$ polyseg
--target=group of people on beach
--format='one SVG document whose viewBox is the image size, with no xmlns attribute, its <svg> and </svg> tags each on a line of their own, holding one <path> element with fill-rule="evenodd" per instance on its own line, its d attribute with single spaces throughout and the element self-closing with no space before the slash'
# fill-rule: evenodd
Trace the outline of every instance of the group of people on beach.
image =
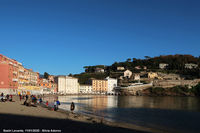
<svg viewBox="0 0 200 133">
<path fill-rule="evenodd" d="M 20 98 L 20 102 L 22 98 L 23 100 L 25 96 L 25 98 L 24 105 L 29 106 L 31 105 L 36 106 L 37 103 L 41 104 L 42 102 L 42 98 L 38 96 L 38 99 L 35 95 L 31 95 L 30 97 L 27 95 L 23 96 L 23 98 L 20 94 L 19 96 Z"/>
<path fill-rule="evenodd" d="M 30 95 L 30 96 L 26 94 L 27 95 L 22 95 L 20 94 L 18 95 L 19 97 L 20 102 L 22 99 L 26 99 L 25 100 L 23 104 L 24 105 L 29 106 L 33 105 L 31 106 L 36 106 L 37 103 L 40 104 L 44 103 L 43 102 L 41 95 L 40 97 L 39 95 L 37 99 L 36 95 Z M 2 94 L 1 92 L 0 99 L 2 102 L 9 101 L 13 101 L 13 95 L 11 94 L 9 95 L 8 93 L 5 97 L 3 92 Z M 54 100 L 53 106 L 53 110 L 56 111 L 58 110 L 58 106 L 60 105 L 60 101 L 58 100 Z M 70 106 L 70 110 L 73 112 L 75 108 L 75 105 L 73 101 Z M 46 107 L 49 107 L 48 101 L 46 101 Z"/>
<path fill-rule="evenodd" d="M 56 111 L 58 110 L 58 106 L 60 105 L 60 101 L 58 100 L 54 100 L 54 105 L 53 110 Z M 71 111 L 73 112 L 75 108 L 75 106 L 74 102 L 72 102 L 70 108 Z M 47 100 L 46 103 L 46 107 L 49 107 L 49 104 Z"/>
<path fill-rule="evenodd" d="M 12 94 L 8 94 L 4 96 L 4 92 L 3 94 L 2 92 L 0 98 L 1 96 L 0 100 L 1 98 L 1 102 L 5 102 L 8 101 L 12 102 L 13 101 L 12 98 L 13 100 L 13 95 Z"/>
</svg>

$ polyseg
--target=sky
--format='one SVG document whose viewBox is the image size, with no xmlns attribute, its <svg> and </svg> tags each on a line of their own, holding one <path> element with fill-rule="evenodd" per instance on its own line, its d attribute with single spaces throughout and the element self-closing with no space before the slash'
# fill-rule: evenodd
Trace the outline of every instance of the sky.
<svg viewBox="0 0 200 133">
<path fill-rule="evenodd" d="M 144 58 L 144 56 L 148 56 L 152 57 L 161 55 L 176 54 L 190 54 L 194 56 L 200 56 L 200 0 L 0 0 L 0 53 L 8 57 L 23 63 L 24 67 L 32 69 L 41 73 L 47 72 L 54 75 L 68 75 L 69 73 L 76 74 L 84 72 L 83 66 L 98 65 L 110 65 L 116 62 L 124 61 L 129 58 Z"/>
</svg>

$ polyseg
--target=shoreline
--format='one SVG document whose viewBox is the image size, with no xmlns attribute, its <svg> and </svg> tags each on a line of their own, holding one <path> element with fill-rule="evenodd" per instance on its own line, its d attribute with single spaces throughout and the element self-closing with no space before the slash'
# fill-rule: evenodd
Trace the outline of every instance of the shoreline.
<svg viewBox="0 0 200 133">
<path fill-rule="evenodd" d="M 115 122 L 104 119 L 102 117 L 88 114 L 79 113 L 75 112 L 77 113 L 72 113 L 71 111 L 60 108 L 58 108 L 58 110 L 56 112 L 62 113 L 67 115 L 67 119 L 89 123 L 95 123 L 102 124 L 118 128 L 123 128 L 128 129 L 141 131 L 146 132 L 159 133 L 163 132 L 161 133 L 167 133 L 169 132 L 161 130 L 149 128 L 136 125 L 122 122 Z M 47 108 L 45 104 L 44 103 L 47 101 L 43 101 L 43 104 L 42 104 L 38 105 L 44 108 Z M 49 106 L 48 109 L 52 109 L 54 108 Z"/>
<path fill-rule="evenodd" d="M 16 102 L 0 102 L 0 120 L 1 128 L 13 128 L 11 123 L 12 123 L 16 116 L 17 118 L 20 117 L 19 119 L 23 119 L 27 117 L 31 117 L 31 119 L 37 119 L 35 118 L 46 119 L 54 119 L 52 123 L 53 123 L 58 120 L 63 121 L 61 120 L 68 121 L 76 122 L 79 124 L 74 124 L 74 126 L 78 126 L 84 124 L 90 124 L 90 127 L 94 128 L 98 127 L 102 127 L 103 128 L 98 130 L 103 130 L 107 131 L 108 129 L 106 128 L 114 128 L 111 130 L 123 130 L 123 132 L 137 132 L 141 133 L 146 132 L 158 133 L 162 132 L 164 133 L 164 131 L 160 131 L 153 129 L 147 128 L 125 123 L 112 122 L 102 119 L 101 119 L 96 116 L 88 115 L 77 113 L 72 113 L 69 111 L 65 111 L 67 110 L 60 109 L 56 111 L 52 111 L 50 107 L 48 108 L 43 105 L 40 105 L 36 107 L 29 107 L 22 105 L 24 101 L 25 100 L 19 101 L 19 100 L 18 96 L 13 96 L 13 100 Z M 28 123 L 30 122 L 28 120 L 27 123 L 18 123 L 19 127 L 24 124 L 28 124 L 27 126 L 31 126 Z M 33 128 L 40 128 L 41 124 L 37 126 Z M 1 118 L 5 117 L 3 116 L 6 116 L 5 120 Z M 10 124 L 4 124 L 5 121 Z M 10 117 L 11 120 L 6 120 Z M 104 129 L 105 125 L 107 127 Z M 64 127 L 64 129 L 66 128 L 68 127 Z"/>
</svg>

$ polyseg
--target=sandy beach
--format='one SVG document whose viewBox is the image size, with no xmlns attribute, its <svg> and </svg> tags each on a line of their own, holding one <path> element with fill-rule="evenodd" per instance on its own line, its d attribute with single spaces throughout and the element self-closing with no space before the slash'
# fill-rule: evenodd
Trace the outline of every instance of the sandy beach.
<svg viewBox="0 0 200 133">
<path fill-rule="evenodd" d="M 98 133 L 105 132 L 128 133 L 132 133 L 136 132 L 140 133 L 149 132 L 160 132 L 154 130 L 135 126 L 126 124 L 114 123 L 106 121 L 96 118 L 79 114 L 73 114 L 70 112 L 60 110 L 58 111 L 54 111 L 49 108 L 45 108 L 41 106 L 33 107 L 34 106 L 28 107 L 23 105 L 24 100 L 20 101 L 19 97 L 14 96 L 14 102 L 0 102 L 0 124 L 1 130 L 0 132 L 18 132 L 34 132 L 32 131 L 39 132 L 71 132 L 76 133 L 89 132 Z"/>
</svg>

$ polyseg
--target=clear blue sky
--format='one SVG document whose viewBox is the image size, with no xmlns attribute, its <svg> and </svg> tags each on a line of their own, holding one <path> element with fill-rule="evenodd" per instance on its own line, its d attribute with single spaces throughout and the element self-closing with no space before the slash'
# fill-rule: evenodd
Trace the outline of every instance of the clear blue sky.
<svg viewBox="0 0 200 133">
<path fill-rule="evenodd" d="M 128 58 L 142 58 L 145 56 L 155 56 L 171 54 L 191 54 L 195 56 L 200 56 L 200 0 L 0 0 L 0 53 L 17 60 L 23 63 L 26 68 L 30 68 L 41 73 L 47 72 L 56 75 L 60 74 L 79 73 L 84 71 L 83 66 L 103 64 L 110 65 L 116 61 L 124 61 Z"/>
</svg>

